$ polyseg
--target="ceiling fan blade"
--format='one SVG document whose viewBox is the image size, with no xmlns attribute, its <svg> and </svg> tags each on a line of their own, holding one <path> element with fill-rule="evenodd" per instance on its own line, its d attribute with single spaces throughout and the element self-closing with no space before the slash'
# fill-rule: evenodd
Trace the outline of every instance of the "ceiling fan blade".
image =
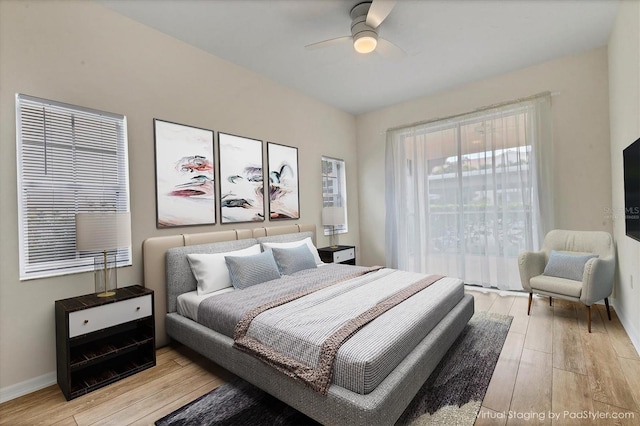
<svg viewBox="0 0 640 426">
<path fill-rule="evenodd" d="M 403 59 L 407 55 L 405 51 L 398 46 L 387 40 L 383 38 L 378 38 L 378 42 L 376 50 L 381 56 L 387 59 L 394 61 L 399 61 Z"/>
<path fill-rule="evenodd" d="M 376 28 L 384 21 L 391 11 L 396 4 L 396 0 L 374 0 L 371 5 L 368 13 L 366 19 L 366 24 L 372 28 Z"/>
<path fill-rule="evenodd" d="M 330 39 L 319 42 L 313 43 L 305 46 L 305 49 L 310 50 L 314 50 L 316 49 L 328 47 L 348 41 L 352 41 L 352 36 L 343 36 L 336 38 Z"/>
</svg>

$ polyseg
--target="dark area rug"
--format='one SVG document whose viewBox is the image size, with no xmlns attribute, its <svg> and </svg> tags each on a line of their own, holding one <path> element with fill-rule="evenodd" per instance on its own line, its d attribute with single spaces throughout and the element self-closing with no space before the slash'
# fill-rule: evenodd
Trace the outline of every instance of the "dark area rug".
<svg viewBox="0 0 640 426">
<path fill-rule="evenodd" d="M 485 394 L 507 334 L 512 318 L 501 315 L 480 312 L 475 314 L 397 422 L 398 425 L 473 425 Z M 314 425 L 318 423 L 241 379 L 237 379 L 221 386 L 157 421 L 156 426 L 186 426 L 281 425 L 285 426 Z"/>
</svg>

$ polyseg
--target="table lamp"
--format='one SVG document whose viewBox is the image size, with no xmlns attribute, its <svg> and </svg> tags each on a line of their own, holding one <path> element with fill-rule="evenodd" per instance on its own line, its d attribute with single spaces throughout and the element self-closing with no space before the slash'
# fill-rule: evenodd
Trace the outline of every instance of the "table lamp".
<svg viewBox="0 0 640 426">
<path fill-rule="evenodd" d="M 131 246 L 131 221 L 129 212 L 101 212 L 97 213 L 76 213 L 76 251 L 101 251 L 102 255 L 94 257 L 95 287 L 98 297 L 107 297 L 116 294 L 109 288 L 117 289 L 117 253 L 113 254 L 112 267 L 109 267 L 108 251 Z"/>
<path fill-rule="evenodd" d="M 333 206 L 328 207 L 323 207 L 322 212 L 322 224 L 326 226 L 331 226 L 330 243 L 331 248 L 335 248 L 338 246 L 337 241 L 337 235 L 335 231 L 335 226 L 344 225 L 345 219 L 345 212 L 343 207 Z"/>
</svg>

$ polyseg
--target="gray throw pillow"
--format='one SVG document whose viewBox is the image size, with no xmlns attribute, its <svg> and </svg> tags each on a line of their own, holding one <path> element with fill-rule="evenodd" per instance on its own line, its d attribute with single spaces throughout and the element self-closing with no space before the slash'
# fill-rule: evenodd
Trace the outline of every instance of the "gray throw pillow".
<svg viewBox="0 0 640 426">
<path fill-rule="evenodd" d="M 290 248 L 272 248 L 273 255 L 280 272 L 285 275 L 290 275 L 296 272 L 307 269 L 317 268 L 316 262 L 314 256 L 306 245 L 304 244 L 299 246 Z"/>
<path fill-rule="evenodd" d="M 271 250 L 256 255 L 246 256 L 226 256 L 225 261 L 227 265 L 232 284 L 237 289 L 242 289 L 271 280 L 280 278 L 281 276 Z"/>
<path fill-rule="evenodd" d="M 549 260 L 544 270 L 543 274 L 549 276 L 564 278 L 577 281 L 582 281 L 585 264 L 590 259 L 599 257 L 598 255 L 585 253 L 583 254 L 563 253 L 558 251 L 552 250 Z"/>
</svg>

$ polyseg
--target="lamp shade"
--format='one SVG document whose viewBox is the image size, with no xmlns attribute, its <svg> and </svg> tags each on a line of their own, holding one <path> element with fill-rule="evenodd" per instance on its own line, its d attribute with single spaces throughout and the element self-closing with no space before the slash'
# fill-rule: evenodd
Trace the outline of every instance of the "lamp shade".
<svg viewBox="0 0 640 426">
<path fill-rule="evenodd" d="M 322 224 L 325 225 L 335 226 L 339 225 L 343 225 L 345 221 L 345 212 L 343 207 L 330 206 L 332 207 L 323 207 L 322 212 Z"/>
<path fill-rule="evenodd" d="M 79 251 L 100 251 L 128 247 L 131 245 L 131 221 L 129 212 L 102 212 L 98 213 L 80 213 L 76 214 L 76 249 Z"/>
</svg>

